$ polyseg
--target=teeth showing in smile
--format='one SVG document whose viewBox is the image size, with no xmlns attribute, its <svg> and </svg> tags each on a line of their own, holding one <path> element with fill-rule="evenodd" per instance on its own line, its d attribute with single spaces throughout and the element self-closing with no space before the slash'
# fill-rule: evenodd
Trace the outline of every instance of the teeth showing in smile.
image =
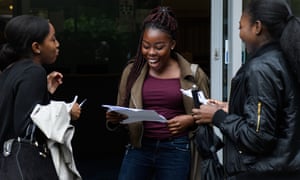
<svg viewBox="0 0 300 180">
<path fill-rule="evenodd" d="M 153 64 L 159 61 L 154 59 L 149 59 L 149 61 L 148 59 L 149 63 Z"/>
</svg>

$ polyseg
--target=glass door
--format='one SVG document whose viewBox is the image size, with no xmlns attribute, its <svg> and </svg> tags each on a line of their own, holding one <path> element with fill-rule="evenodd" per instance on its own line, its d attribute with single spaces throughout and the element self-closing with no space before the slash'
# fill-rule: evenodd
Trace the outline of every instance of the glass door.
<svg viewBox="0 0 300 180">
<path fill-rule="evenodd" d="M 211 3 L 211 57 L 210 55 L 211 73 L 211 98 L 220 100 L 227 101 L 230 84 L 231 79 L 240 66 L 243 60 L 243 45 L 239 37 L 239 22 L 242 11 L 243 1 L 234 2 L 230 0 L 212 0 Z"/>
<path fill-rule="evenodd" d="M 243 1 L 221 0 L 211 0 L 211 48 L 210 63 L 211 67 L 210 71 L 211 83 L 210 90 L 211 88 L 211 98 L 223 101 L 227 101 L 230 90 L 230 86 L 231 80 L 234 75 L 240 66 L 243 60 L 243 45 L 239 37 L 239 22 L 242 10 Z M 219 135 L 222 139 L 222 135 L 218 128 L 215 127 L 214 129 L 217 135 Z M 221 162 L 223 158 L 222 151 L 219 151 L 218 155 Z"/>
</svg>

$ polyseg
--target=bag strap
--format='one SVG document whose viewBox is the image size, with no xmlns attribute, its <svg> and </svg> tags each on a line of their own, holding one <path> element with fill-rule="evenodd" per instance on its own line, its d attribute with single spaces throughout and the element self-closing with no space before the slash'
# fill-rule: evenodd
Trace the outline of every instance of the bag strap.
<svg viewBox="0 0 300 180">
<path fill-rule="evenodd" d="M 36 141 L 35 133 L 36 131 L 36 125 L 31 118 L 30 115 L 32 112 L 34 108 L 34 105 L 31 109 L 30 113 L 27 116 L 29 122 L 26 128 L 25 136 L 20 138 L 27 140 L 28 140 L 32 143 Z"/>
<path fill-rule="evenodd" d="M 32 122 L 30 122 L 27 127 L 26 129 L 26 133 L 24 139 L 30 140 L 30 142 L 34 142 L 36 140 L 35 137 L 36 125 Z"/>
<path fill-rule="evenodd" d="M 21 141 L 25 142 L 24 141 L 28 142 L 33 143 L 36 141 L 35 136 L 36 125 L 32 122 L 30 122 L 27 127 L 26 129 L 26 133 L 24 137 L 19 137 L 10 139 L 5 141 L 3 145 L 3 149 L 2 153 L 4 157 L 6 157 L 10 155 L 12 150 L 12 146 L 15 140 L 16 141 L 21 142 Z"/>
<path fill-rule="evenodd" d="M 210 137 L 209 137 L 211 142 L 212 142 L 210 149 L 214 156 L 214 158 L 216 158 L 216 154 L 215 153 L 217 150 L 214 144 L 215 144 L 214 133 L 213 127 L 207 126 L 209 133 L 213 135 Z M 196 72 L 199 65 L 197 64 L 193 64 L 192 62 L 191 67 L 191 69 L 194 80 L 195 82 L 196 76 Z"/>
<path fill-rule="evenodd" d="M 195 80 L 196 76 L 197 68 L 198 68 L 198 64 L 191 64 L 191 69 L 194 80 Z"/>
</svg>

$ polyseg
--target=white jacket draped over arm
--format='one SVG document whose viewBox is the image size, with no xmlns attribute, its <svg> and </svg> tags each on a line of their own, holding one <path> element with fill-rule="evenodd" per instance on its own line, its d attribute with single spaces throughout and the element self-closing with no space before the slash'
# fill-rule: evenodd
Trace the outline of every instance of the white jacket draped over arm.
<svg viewBox="0 0 300 180">
<path fill-rule="evenodd" d="M 48 139 L 47 144 L 51 154 L 54 164 L 55 168 L 60 180 L 80 180 L 82 179 L 76 167 L 73 155 L 72 147 L 71 142 L 75 130 L 74 126 L 69 123 L 71 118 L 69 113 L 73 103 L 68 104 L 62 101 L 52 101 L 47 105 L 36 105 L 31 115 L 32 120 L 45 135 Z"/>
</svg>

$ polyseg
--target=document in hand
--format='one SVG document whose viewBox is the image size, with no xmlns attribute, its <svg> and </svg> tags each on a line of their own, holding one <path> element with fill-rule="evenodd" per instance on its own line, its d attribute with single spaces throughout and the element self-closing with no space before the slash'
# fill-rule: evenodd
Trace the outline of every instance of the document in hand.
<svg viewBox="0 0 300 180">
<path fill-rule="evenodd" d="M 166 118 L 159 114 L 155 111 L 153 110 L 149 110 L 139 109 L 129 108 L 118 106 L 106 105 L 102 105 L 102 107 L 108 108 L 108 111 L 112 111 L 120 113 L 128 116 L 128 118 L 122 121 L 122 124 L 126 124 L 141 121 L 152 121 L 165 123 L 167 122 Z"/>
<path fill-rule="evenodd" d="M 203 91 L 198 91 L 198 96 L 199 102 L 201 102 L 203 104 L 207 104 L 207 100 L 208 101 L 205 97 Z M 186 89 L 188 90 L 182 89 L 179 90 L 183 93 L 181 94 L 183 94 L 187 96 L 192 98 L 192 89 Z"/>
</svg>

